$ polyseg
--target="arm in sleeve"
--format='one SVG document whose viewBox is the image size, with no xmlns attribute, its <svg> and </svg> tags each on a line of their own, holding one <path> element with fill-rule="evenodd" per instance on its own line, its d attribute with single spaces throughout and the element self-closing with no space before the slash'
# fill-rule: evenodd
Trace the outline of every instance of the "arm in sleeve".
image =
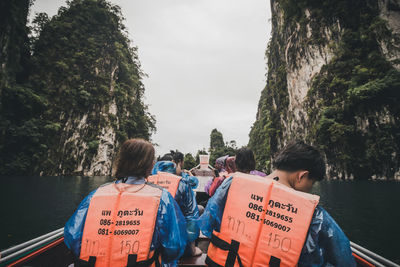
<svg viewBox="0 0 400 267">
<path fill-rule="evenodd" d="M 356 266 L 352 253 L 349 240 L 331 216 L 322 207 L 317 206 L 314 213 L 307 236 L 299 261 L 299 266 Z"/>
<path fill-rule="evenodd" d="M 196 189 L 198 187 L 199 181 L 197 177 L 189 175 L 188 173 L 182 172 L 181 177 L 182 175 L 182 180 L 186 181 L 191 187 L 192 189 Z"/>
<path fill-rule="evenodd" d="M 83 231 L 85 223 L 86 217 L 90 202 L 93 196 L 97 189 L 89 194 L 86 198 L 82 200 L 74 214 L 70 218 L 67 222 L 64 228 L 64 241 L 67 246 L 74 254 L 77 258 L 80 254 Z"/>
<path fill-rule="evenodd" d="M 210 238 L 213 230 L 219 231 L 223 213 L 228 193 L 232 181 L 232 177 L 224 180 L 220 187 L 216 190 L 215 194 L 209 200 L 204 212 L 200 217 L 197 222 L 201 230 L 204 235 Z"/>
<path fill-rule="evenodd" d="M 188 241 L 191 242 L 197 239 L 199 235 L 199 228 L 196 222 L 199 217 L 199 212 L 195 195 L 191 187 L 185 180 L 181 179 L 178 188 L 175 199 L 181 210 L 186 221 L 186 229 L 188 237 Z"/>
<path fill-rule="evenodd" d="M 187 240 L 186 225 L 185 220 L 181 212 L 179 207 L 176 202 L 170 194 L 165 190 L 163 190 L 159 207 L 155 229 L 154 236 L 158 236 L 157 237 L 159 244 L 158 248 L 161 253 L 163 262 L 168 263 L 176 260 L 181 257 L 184 252 L 186 246 Z"/>
<path fill-rule="evenodd" d="M 326 265 L 339 266 L 356 266 L 354 258 L 352 255 L 352 253 L 349 240 L 342 230 L 332 217 L 322 208 L 324 217 L 319 242 L 321 247 L 325 252 L 325 259 Z"/>
</svg>

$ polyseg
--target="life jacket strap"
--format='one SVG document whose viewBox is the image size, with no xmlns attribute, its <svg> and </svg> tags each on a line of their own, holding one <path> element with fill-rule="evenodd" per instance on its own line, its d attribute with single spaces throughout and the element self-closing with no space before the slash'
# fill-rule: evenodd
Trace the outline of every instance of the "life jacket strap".
<svg viewBox="0 0 400 267">
<path fill-rule="evenodd" d="M 151 266 L 154 262 L 156 267 L 161 267 L 161 264 L 159 260 L 159 256 L 158 252 L 155 252 L 152 257 L 146 260 L 141 261 L 137 261 L 137 254 L 129 254 L 128 257 L 127 266 L 125 267 L 146 267 Z M 94 256 L 90 256 L 88 261 L 82 260 L 83 259 L 78 259 L 77 263 L 77 267 L 94 267 L 96 262 L 96 257 Z"/>
<path fill-rule="evenodd" d="M 212 234 L 210 242 L 216 247 L 221 249 L 224 250 L 229 251 L 225 264 L 226 267 L 229 266 L 234 266 L 236 260 L 237 258 L 240 267 L 243 267 L 243 265 L 239 254 L 238 253 L 240 242 L 237 241 L 232 239 L 231 243 L 229 243 L 225 241 L 213 234 Z M 208 264 L 211 266 L 222 266 L 220 265 L 219 265 L 213 261 L 208 257 L 207 256 L 206 263 L 209 262 Z"/>
<path fill-rule="evenodd" d="M 144 267 L 151 266 L 153 263 L 154 262 L 156 267 L 161 267 L 161 265 L 159 261 L 159 255 L 157 251 L 156 251 L 151 258 L 141 261 L 137 261 L 137 254 L 129 254 L 128 257 L 127 267 Z"/>
<path fill-rule="evenodd" d="M 271 255 L 270 259 L 269 264 L 270 267 L 280 267 L 280 265 L 281 259 L 279 258 L 277 258 Z"/>
<path fill-rule="evenodd" d="M 243 265 L 239 254 L 238 253 L 240 242 L 233 240 L 229 243 L 225 241 L 217 236 L 213 234 L 212 233 L 210 242 L 216 247 L 218 248 L 229 252 L 224 266 L 216 263 L 212 259 L 207 256 L 206 260 L 206 264 L 209 266 L 214 267 L 230 267 L 234 266 L 235 262 L 236 258 L 237 259 L 240 267 L 243 267 Z M 270 267 L 280 267 L 281 259 L 273 256 L 271 255 L 270 259 L 269 264 Z"/>
<path fill-rule="evenodd" d="M 95 266 L 96 258 L 95 256 L 90 256 L 88 261 L 83 260 L 78 258 L 76 263 L 77 267 L 93 267 Z"/>
</svg>

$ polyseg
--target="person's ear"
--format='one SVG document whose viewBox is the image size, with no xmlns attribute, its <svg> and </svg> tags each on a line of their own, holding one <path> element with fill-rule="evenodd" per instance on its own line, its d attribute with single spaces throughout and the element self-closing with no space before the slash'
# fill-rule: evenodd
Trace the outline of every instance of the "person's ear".
<svg viewBox="0 0 400 267">
<path fill-rule="evenodd" d="M 299 182 L 302 182 L 300 181 L 304 178 L 308 178 L 309 171 L 305 171 L 307 170 L 303 171 L 299 171 L 298 173 L 297 180 Z"/>
</svg>

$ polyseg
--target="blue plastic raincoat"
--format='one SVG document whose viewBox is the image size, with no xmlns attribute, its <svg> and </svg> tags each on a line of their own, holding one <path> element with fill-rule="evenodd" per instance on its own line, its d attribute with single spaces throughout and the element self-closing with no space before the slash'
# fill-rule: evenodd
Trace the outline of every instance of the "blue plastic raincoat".
<svg viewBox="0 0 400 267">
<path fill-rule="evenodd" d="M 334 220 L 325 209 L 318 205 L 315 210 L 313 216 L 307 236 L 307 238 L 302 250 L 298 264 L 298 266 L 310 266 L 314 267 L 325 266 L 356 266 L 351 250 L 349 240 Z M 219 231 L 226 201 L 229 189 L 232 182 L 232 176 L 224 181 L 214 194 L 209 200 L 204 212 L 198 221 L 199 226 L 203 234 L 210 238 L 213 230 Z"/>
<path fill-rule="evenodd" d="M 187 242 L 187 234 L 184 230 L 186 226 L 185 220 L 176 202 L 171 195 L 165 190 L 163 190 L 160 202 L 152 241 L 150 250 L 154 250 L 157 249 L 162 255 L 163 266 L 177 266 L 177 260 L 183 255 Z M 68 248 L 78 257 L 80 254 L 81 243 L 86 217 L 91 199 L 96 191 L 95 189 L 81 202 L 78 208 L 67 222 L 64 229 L 64 240 Z M 129 177 L 125 183 L 130 184 L 141 184 L 145 183 L 145 179 L 141 178 Z"/>
<path fill-rule="evenodd" d="M 193 186 L 197 187 L 198 183 L 198 179 L 185 173 L 182 173 L 182 178 L 178 186 L 177 193 L 176 191 L 175 199 L 179 206 L 186 220 L 187 233 L 189 242 L 192 242 L 198 238 L 200 232 L 196 222 L 199 217 L 199 212 L 196 199 L 195 194 L 192 190 Z M 159 171 L 171 173 L 176 175 L 176 169 L 174 163 L 170 161 L 158 161 L 154 166 L 152 172 L 153 175 L 158 173 Z"/>
<path fill-rule="evenodd" d="M 156 175 L 159 171 L 164 172 L 173 173 L 171 174 L 176 174 L 176 166 L 174 162 L 170 161 L 160 161 L 156 162 L 152 170 L 152 175 Z M 187 173 L 182 172 L 181 175 L 184 180 L 190 185 L 192 189 L 196 189 L 198 186 L 198 182 L 199 184 L 198 178 L 194 176 L 192 176 Z"/>
</svg>

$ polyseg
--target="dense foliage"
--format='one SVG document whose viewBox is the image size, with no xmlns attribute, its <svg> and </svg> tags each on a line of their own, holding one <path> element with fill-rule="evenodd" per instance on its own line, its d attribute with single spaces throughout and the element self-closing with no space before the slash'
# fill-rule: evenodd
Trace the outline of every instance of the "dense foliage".
<svg viewBox="0 0 400 267">
<path fill-rule="evenodd" d="M 211 131 L 210 138 L 210 151 L 212 151 L 224 147 L 224 141 L 222 133 L 217 130 L 218 129 L 214 129 Z"/>
<path fill-rule="evenodd" d="M 19 1 L 5 0 L 0 2 L 0 87 L 0 173 L 5 174 L 20 174 L 28 172 L 38 160 L 38 150 L 40 150 L 40 138 L 41 134 L 38 128 L 41 122 L 39 116 L 45 106 L 45 102 L 31 87 L 28 80 L 31 68 L 30 57 L 30 41 L 28 37 L 29 29 L 26 24 L 29 8 L 31 4 L 29 0 Z"/>
<path fill-rule="evenodd" d="M 2 148 L 2 165 L 1 173 L 37 174 L 41 171 L 46 174 L 70 174 L 75 172 L 78 165 L 83 166 L 80 171 L 89 168 L 93 158 L 98 152 L 99 145 L 106 139 L 111 150 L 116 150 L 118 145 L 128 138 L 137 137 L 148 139 L 154 128 L 154 118 L 147 112 L 147 108 L 143 101 L 144 87 L 141 81 L 142 75 L 136 49 L 131 45 L 124 26 L 120 9 L 104 0 L 76 0 L 68 2 L 68 6 L 60 8 L 57 15 L 50 19 L 44 14 L 38 14 L 35 19 L 33 31 L 38 33 L 31 38 L 32 56 L 27 67 L 32 66 L 26 83 L 20 83 L 7 93 L 2 95 L 2 103 L 7 106 L 0 112 L 9 119 L 8 132 L 4 135 L 7 140 Z M 5 149 L 10 154 L 3 158 Z M 20 145 L 26 145 L 18 151 Z"/>
<path fill-rule="evenodd" d="M 285 65 L 297 63 L 285 61 L 284 53 L 291 53 L 289 59 L 302 54 L 307 47 L 329 45 L 334 55 L 328 64 L 323 66 L 319 74 L 315 76 L 309 89 L 305 106 L 308 115 L 307 130 L 303 134 L 303 138 L 316 145 L 325 153 L 332 177 L 353 177 L 357 179 L 367 179 L 374 176 L 392 178 L 400 166 L 400 129 L 399 125 L 400 111 L 397 103 L 400 99 L 400 73 L 393 66 L 400 63 L 395 61 L 389 62 L 382 53 L 380 46 L 383 41 L 390 47 L 390 43 L 399 41 L 389 30 L 385 21 L 379 16 L 380 8 L 377 1 L 317 0 L 278 0 L 284 20 L 283 29 L 277 26 L 277 14 L 273 19 L 274 32 L 267 52 L 269 69 L 267 85 L 261 96 L 257 119 L 250 134 L 250 145 L 256 152 L 258 160 L 258 167 L 268 168 L 270 158 L 282 142 L 282 131 L 286 130 L 281 120 L 285 120 L 288 103 Z M 285 30 L 297 31 L 302 37 L 297 39 L 297 49 L 290 51 L 283 51 L 286 47 Z M 336 38 L 328 39 L 324 32 L 327 27 Z M 311 27 L 313 35 L 306 37 L 307 26 Z M 393 2 L 391 9 L 400 10 Z M 305 14 L 309 10 L 309 17 Z"/>
<path fill-rule="evenodd" d="M 220 157 L 226 155 L 234 156 L 235 155 L 237 150 L 236 143 L 235 141 L 226 142 L 225 144 L 222 133 L 217 130 L 218 129 L 214 129 L 211 131 L 210 138 L 210 150 L 209 148 L 210 156 L 210 164 L 213 165 L 215 164 L 215 160 Z"/>
<path fill-rule="evenodd" d="M 195 159 L 191 153 L 187 153 L 186 155 L 185 153 L 184 160 L 184 166 L 183 168 L 187 170 L 189 170 L 195 167 L 197 164 Z"/>
<path fill-rule="evenodd" d="M 289 104 L 287 86 L 287 80 L 286 63 L 280 56 L 285 53 L 285 37 L 280 35 L 279 31 L 276 30 L 272 32 L 272 37 L 267 49 L 266 54 L 268 61 L 268 66 L 267 83 L 261 94 L 261 97 L 258 106 L 257 118 L 252 127 L 250 132 L 249 147 L 254 151 L 256 158 L 256 169 L 269 172 L 271 168 L 271 158 L 278 149 L 278 142 L 282 137 L 282 127 L 280 121 L 281 117 L 286 115 Z M 272 16 L 272 25 L 273 29 L 278 29 L 277 16 Z"/>
</svg>

